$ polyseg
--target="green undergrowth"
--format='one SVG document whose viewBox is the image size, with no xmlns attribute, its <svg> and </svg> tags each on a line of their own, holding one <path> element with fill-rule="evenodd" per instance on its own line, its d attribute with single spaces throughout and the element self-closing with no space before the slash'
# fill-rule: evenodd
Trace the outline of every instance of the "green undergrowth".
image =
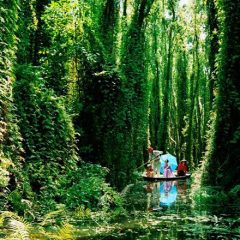
<svg viewBox="0 0 240 240">
<path fill-rule="evenodd" d="M 223 207 L 227 205 L 231 205 L 236 206 L 240 204 L 240 185 L 237 185 L 229 191 L 227 192 L 222 189 L 223 188 L 217 187 L 201 187 L 196 191 L 195 192 L 193 197 L 195 206 L 200 206 L 200 204 L 202 209 L 205 205 L 206 206 L 206 210 L 209 210 L 209 206 L 214 209 L 215 208 L 219 208 L 219 205 Z"/>
<path fill-rule="evenodd" d="M 110 170 L 99 165 L 87 163 L 79 158 L 75 137 L 76 133 L 72 121 L 72 117 L 66 109 L 64 97 L 59 97 L 51 90 L 47 88 L 40 68 L 29 65 L 19 65 L 15 67 L 16 79 L 13 88 L 14 115 L 19 129 L 18 135 L 22 137 L 19 146 L 20 150 L 18 155 L 22 158 L 21 163 L 16 160 L 14 165 L 8 166 L 9 174 L 5 184 L 1 185 L 0 202 L 0 238 L 7 239 L 73 239 L 74 225 L 83 225 L 87 223 L 95 225 L 111 221 L 124 213 L 122 196 L 105 180 Z M 16 140 L 12 138 L 15 144 Z"/>
<path fill-rule="evenodd" d="M 95 228 L 109 224 L 126 213 L 123 206 L 123 197 L 105 182 L 105 178 L 108 171 L 100 166 L 84 163 L 82 163 L 81 167 L 75 172 L 68 175 L 66 179 L 60 180 L 58 201 L 51 199 L 47 203 L 47 198 L 43 196 L 39 197 L 36 194 L 32 200 L 24 199 L 20 190 L 15 190 L 10 193 L 6 200 L 7 204 L 12 206 L 15 212 L 11 211 L 4 211 L 0 212 L 0 239 L 75 239 L 79 232 L 83 228 L 91 226 Z"/>
<path fill-rule="evenodd" d="M 27 189 L 27 183 L 24 184 L 25 189 L 18 188 L 12 191 L 6 190 L 1 196 L 1 203 L 2 207 L 5 206 L 18 214 L 28 221 L 38 221 L 44 216 L 52 213 L 54 217 L 61 219 L 68 213 L 74 216 L 83 218 L 91 216 L 93 214 L 100 219 L 110 220 L 122 214 L 123 212 L 123 200 L 120 194 L 116 191 L 106 182 L 105 178 L 108 171 L 99 165 L 95 165 L 86 163 L 82 163 L 80 167 L 76 170 L 68 173 L 66 177 L 59 180 L 58 184 L 55 186 L 57 199 L 49 195 L 49 191 L 44 191 L 39 194 L 34 193 L 29 185 Z"/>
</svg>

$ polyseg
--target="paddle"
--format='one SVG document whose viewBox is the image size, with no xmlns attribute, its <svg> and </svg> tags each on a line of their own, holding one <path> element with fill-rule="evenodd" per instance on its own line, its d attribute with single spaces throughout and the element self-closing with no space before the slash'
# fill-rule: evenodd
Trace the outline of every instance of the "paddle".
<svg viewBox="0 0 240 240">
<path fill-rule="evenodd" d="M 152 162 L 156 161 L 161 154 L 160 154 L 156 156 L 152 159 L 147 161 L 147 162 L 136 168 L 137 169 L 144 166 L 146 164 L 148 164 Z"/>
</svg>

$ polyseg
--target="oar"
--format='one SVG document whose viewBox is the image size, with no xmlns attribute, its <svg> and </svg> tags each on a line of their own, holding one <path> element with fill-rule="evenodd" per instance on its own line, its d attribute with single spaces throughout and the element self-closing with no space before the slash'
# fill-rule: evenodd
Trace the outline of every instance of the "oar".
<svg viewBox="0 0 240 240">
<path fill-rule="evenodd" d="M 136 168 L 137 169 L 144 166 L 146 164 L 156 161 L 161 154 L 158 155 L 154 158 L 150 160 L 147 160 L 149 161 Z"/>
</svg>

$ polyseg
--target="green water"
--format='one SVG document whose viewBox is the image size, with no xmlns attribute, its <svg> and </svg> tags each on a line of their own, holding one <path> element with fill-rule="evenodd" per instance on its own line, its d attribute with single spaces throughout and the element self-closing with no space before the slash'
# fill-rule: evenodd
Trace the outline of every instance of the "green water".
<svg viewBox="0 0 240 240">
<path fill-rule="evenodd" d="M 213 188 L 207 187 L 200 189 L 195 194 L 191 188 L 191 181 L 177 181 L 168 183 L 164 182 L 152 183 L 140 182 L 129 187 L 125 194 L 126 203 L 126 207 L 128 211 L 128 216 L 119 220 L 114 223 L 96 227 L 91 229 L 94 233 L 92 236 L 90 228 L 86 228 L 79 231 L 79 237 L 76 239 L 100 239 L 111 240 L 115 239 L 130 240 L 136 239 L 147 240 L 174 239 L 228 239 L 240 239 L 240 206 L 229 202 Z"/>
</svg>

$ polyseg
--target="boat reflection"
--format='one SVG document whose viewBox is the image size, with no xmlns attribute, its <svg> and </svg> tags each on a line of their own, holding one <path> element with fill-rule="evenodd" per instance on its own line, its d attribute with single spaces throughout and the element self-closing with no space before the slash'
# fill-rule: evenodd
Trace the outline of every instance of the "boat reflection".
<svg viewBox="0 0 240 240">
<path fill-rule="evenodd" d="M 177 187 L 175 183 L 176 182 L 170 181 L 165 181 L 161 184 L 160 185 L 160 206 L 166 207 L 170 206 L 176 201 L 177 195 L 178 194 Z"/>
<path fill-rule="evenodd" d="M 149 182 L 145 187 L 145 188 L 147 195 L 147 210 L 152 211 L 159 210 L 170 207 L 170 206 L 174 205 L 174 204 L 177 199 L 178 194 L 183 195 L 187 188 L 186 182 L 174 181 L 165 181 L 161 182 Z"/>
</svg>

